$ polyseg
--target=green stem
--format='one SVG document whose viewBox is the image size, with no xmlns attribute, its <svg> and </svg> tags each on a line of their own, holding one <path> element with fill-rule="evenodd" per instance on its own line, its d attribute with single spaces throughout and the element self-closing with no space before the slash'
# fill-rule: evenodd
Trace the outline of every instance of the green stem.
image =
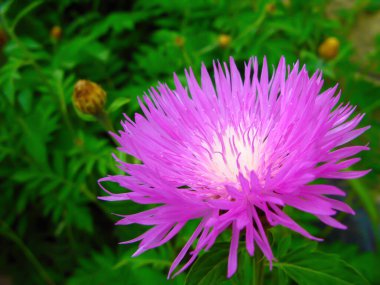
<svg viewBox="0 0 380 285">
<path fill-rule="evenodd" d="M 61 112 L 63 116 L 64 121 L 73 139 L 75 137 L 75 133 L 70 118 L 69 118 L 66 104 L 65 100 L 64 89 L 63 91 L 61 80 L 56 86 L 56 92 L 58 96 L 59 103 Z"/>
<path fill-rule="evenodd" d="M 181 51 L 185 62 L 188 66 L 188 67 L 193 66 L 192 61 L 189 54 L 188 54 L 187 50 L 183 47 L 181 47 Z"/>
<path fill-rule="evenodd" d="M 94 116 L 97 118 L 97 119 L 107 132 L 111 131 L 112 133 L 116 133 L 116 132 L 111 121 L 107 112 L 103 111 L 102 111 L 98 114 Z M 112 139 L 116 146 L 118 145 L 118 143 L 114 137 L 112 135 Z"/>
<path fill-rule="evenodd" d="M 264 271 L 265 267 L 264 258 L 262 251 L 258 249 L 257 248 L 254 257 L 254 275 L 252 279 L 254 285 L 263 285 L 264 277 Z"/>
<path fill-rule="evenodd" d="M 238 35 L 235 39 L 235 41 L 237 41 L 252 33 L 251 37 L 252 36 L 253 36 L 264 21 L 267 15 L 265 10 L 263 10 L 255 22 L 254 22 L 250 25 Z"/>
<path fill-rule="evenodd" d="M 206 46 L 201 49 L 197 52 L 197 56 L 201 56 L 215 49 L 219 46 L 218 43 L 213 43 L 211 44 Z"/>
<path fill-rule="evenodd" d="M 5 231 L 0 231 L 0 234 L 2 234 L 7 237 L 15 243 L 20 249 L 24 254 L 26 257 L 35 268 L 38 273 L 45 282 L 47 284 L 52 285 L 56 284 L 54 282 L 47 273 L 42 265 L 32 252 L 18 235 L 3 221 L 0 220 L 0 223 L 1 227 L 5 229 Z"/>
<path fill-rule="evenodd" d="M 111 121 L 108 115 L 109 114 L 104 111 L 101 112 L 95 116 L 105 129 L 105 130 L 110 131 L 114 133 L 115 133 L 115 130 Z"/>
<path fill-rule="evenodd" d="M 101 112 L 95 116 L 97 119 L 99 121 L 106 131 L 111 131 L 112 133 L 116 133 L 116 132 L 110 119 L 107 112 L 103 111 Z M 119 156 L 122 161 L 127 161 L 127 156 L 124 152 L 120 152 L 120 156 Z M 139 163 L 139 162 L 136 158 L 132 157 L 131 159 L 133 163 Z M 113 136 L 112 139 L 115 145 L 117 146 L 119 145 L 115 138 Z M 122 175 L 123 171 L 119 169 L 119 170 Z"/>
<path fill-rule="evenodd" d="M 253 260 L 254 266 L 254 275 L 252 279 L 252 283 L 255 285 L 262 285 L 264 284 L 265 270 L 265 263 L 266 259 L 264 255 L 262 250 L 257 247 L 255 252 L 254 255 L 254 262 Z M 266 218 L 261 217 L 263 224 L 265 235 L 269 236 L 267 235 L 269 234 L 268 227 L 268 222 L 264 219 Z"/>
</svg>

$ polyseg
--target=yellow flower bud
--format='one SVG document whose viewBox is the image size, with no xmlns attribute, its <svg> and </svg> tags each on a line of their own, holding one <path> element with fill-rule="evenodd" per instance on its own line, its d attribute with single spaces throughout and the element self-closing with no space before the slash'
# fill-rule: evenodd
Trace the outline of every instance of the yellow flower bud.
<svg viewBox="0 0 380 285">
<path fill-rule="evenodd" d="M 332 59 L 336 57 L 339 51 L 340 43 L 338 39 L 334 37 L 329 37 L 323 41 L 320 45 L 318 49 L 318 52 L 320 57 L 328 60 Z"/>
<path fill-rule="evenodd" d="M 50 32 L 50 34 L 53 39 L 58 40 L 61 38 L 62 34 L 62 30 L 60 26 L 53 26 Z"/>
<path fill-rule="evenodd" d="M 95 83 L 88 80 L 78 80 L 74 87 L 73 102 L 76 108 L 83 113 L 87 114 L 96 115 L 102 113 L 105 103 L 107 94 L 99 85 Z"/>
<path fill-rule="evenodd" d="M 221 34 L 218 38 L 218 42 L 220 47 L 222 48 L 226 48 L 230 45 L 231 41 L 231 36 L 230 36 L 226 34 Z"/>
</svg>

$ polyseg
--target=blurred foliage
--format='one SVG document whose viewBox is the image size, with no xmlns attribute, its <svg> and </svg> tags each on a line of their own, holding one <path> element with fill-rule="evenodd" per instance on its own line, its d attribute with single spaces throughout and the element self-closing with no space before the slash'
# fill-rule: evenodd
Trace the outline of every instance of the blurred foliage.
<svg viewBox="0 0 380 285">
<path fill-rule="evenodd" d="M 112 226 L 116 218 L 110 212 L 123 214 L 140 210 L 142 206 L 124 202 L 106 203 L 96 200 L 102 194 L 96 180 L 110 173 L 117 173 L 111 154 L 117 150 L 107 131 L 118 128 L 124 113 L 131 116 L 138 111 L 137 97 L 159 81 L 172 83 L 172 73 L 176 71 L 183 80 L 183 68 L 191 66 L 197 71 L 203 61 L 209 69 L 214 59 L 227 60 L 231 54 L 240 66 L 251 56 L 267 56 L 269 64 L 276 64 L 282 54 L 290 64 L 298 59 L 307 66 L 309 71 L 323 70 L 327 87 L 339 82 L 343 100 L 358 105 L 358 110 L 367 113 L 363 123 L 373 126 L 360 140 L 363 144 L 370 142 L 371 151 L 364 153 L 360 168 L 371 168 L 372 172 L 364 178 L 338 184 L 349 192 L 347 200 L 359 213 L 353 218 L 338 216 L 351 227 L 345 233 L 325 228 L 307 215 L 294 212 L 295 218 L 316 235 L 328 237 L 320 252 L 297 237 L 284 251 L 291 253 L 274 265 L 273 273 L 267 274 L 282 281 L 274 284 L 365 284 L 364 277 L 372 284 L 380 284 L 378 271 L 380 238 L 379 228 L 380 74 L 380 36 L 374 39 L 371 51 L 358 60 L 356 47 L 362 43 L 352 41 L 351 32 L 356 26 L 360 15 L 380 14 L 380 2 L 375 0 L 342 1 L 349 4 L 336 8 L 327 0 L 240 1 L 206 0 L 170 1 L 166 0 L 134 1 L 6 1 L 0 2 L 0 189 L 0 280 L 9 280 L 8 284 L 185 284 L 185 273 L 168 282 L 166 275 L 171 262 L 191 232 L 191 226 L 169 244 L 138 257 L 130 257 L 137 245 L 119 246 L 118 242 L 137 236 L 145 228 L 135 225 L 122 228 Z M 71 103 L 74 84 L 78 79 L 88 79 L 101 85 L 108 95 L 104 117 L 95 117 L 79 113 Z M 222 259 L 217 273 L 206 274 L 208 283 L 226 274 L 226 262 Z M 336 272 L 318 279 L 321 266 L 336 267 Z M 240 273 L 225 284 L 239 284 Z M 299 253 L 314 257 L 306 265 Z M 215 260 L 215 250 L 200 257 Z M 239 271 L 249 272 L 251 268 L 241 264 Z M 329 43 L 334 42 L 333 51 L 328 51 Z M 279 246 L 291 241 L 284 238 Z M 228 234 L 220 240 L 228 241 Z"/>
</svg>

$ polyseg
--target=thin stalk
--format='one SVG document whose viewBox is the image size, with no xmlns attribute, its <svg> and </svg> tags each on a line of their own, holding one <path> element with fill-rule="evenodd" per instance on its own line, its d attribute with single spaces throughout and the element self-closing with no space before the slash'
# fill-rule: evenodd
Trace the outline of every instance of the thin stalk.
<svg viewBox="0 0 380 285">
<path fill-rule="evenodd" d="M 106 131 L 110 131 L 114 133 L 115 133 L 115 130 L 111 121 L 109 117 L 107 112 L 103 111 L 101 112 L 95 116 L 105 129 Z"/>
<path fill-rule="evenodd" d="M 24 254 L 26 257 L 35 268 L 38 273 L 45 282 L 46 284 L 53 285 L 55 284 L 53 280 L 50 277 L 42 265 L 36 257 L 23 241 L 5 222 L 0 220 L 0 224 L 4 229 L 5 227 L 5 232 L 1 231 L 0 230 L 0 234 L 2 234 L 7 237 L 15 243 L 20 249 Z"/>
<path fill-rule="evenodd" d="M 235 40 L 239 40 L 243 38 L 252 32 L 255 33 L 264 21 L 267 15 L 267 14 L 264 9 L 259 16 L 256 21 L 251 24 L 236 37 Z"/>
<path fill-rule="evenodd" d="M 113 126 L 112 122 L 109 117 L 108 113 L 103 110 L 103 111 L 96 115 L 95 116 L 97 119 L 107 132 L 109 132 L 116 133 L 116 132 Z M 122 152 L 120 152 L 119 158 L 123 161 L 127 161 L 127 157 L 126 153 Z M 119 144 L 116 139 L 112 136 L 111 137 L 115 145 L 118 146 Z M 140 162 L 133 157 L 132 160 L 133 163 L 138 163 Z M 123 170 L 119 169 L 120 174 L 124 174 Z"/>
<path fill-rule="evenodd" d="M 192 61 L 189 54 L 188 54 L 187 50 L 183 47 L 181 47 L 182 56 L 183 56 L 185 63 L 189 66 L 193 66 Z"/>
<path fill-rule="evenodd" d="M 265 265 L 264 258 L 263 254 L 261 250 L 257 249 L 254 256 L 254 260 L 253 264 L 254 268 L 254 275 L 252 279 L 253 283 L 253 285 L 263 285 L 264 277 L 264 273 Z"/>
<path fill-rule="evenodd" d="M 59 103 L 61 112 L 63 116 L 64 121 L 69 130 L 70 133 L 73 138 L 75 137 L 75 134 L 73 126 L 70 119 L 68 115 L 67 107 L 66 105 L 64 91 L 62 87 L 62 83 L 61 82 L 56 84 L 56 92 L 58 96 Z M 55 89 L 53 88 L 52 88 L 53 90 Z"/>
</svg>

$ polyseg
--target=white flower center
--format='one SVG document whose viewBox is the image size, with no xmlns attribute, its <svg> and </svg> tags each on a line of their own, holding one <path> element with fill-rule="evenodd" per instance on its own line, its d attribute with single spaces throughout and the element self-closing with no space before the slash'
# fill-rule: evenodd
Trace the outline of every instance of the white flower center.
<svg viewBox="0 0 380 285">
<path fill-rule="evenodd" d="M 257 136 L 255 128 L 244 129 L 228 127 L 222 135 L 214 135 L 212 145 L 207 147 L 210 151 L 211 156 L 208 162 L 208 168 L 212 177 L 213 181 L 223 183 L 229 183 L 238 184 L 238 177 L 239 173 L 243 174 L 246 178 L 249 178 L 250 173 L 253 169 L 257 174 L 259 172 L 261 160 L 264 154 L 265 142 Z"/>
</svg>

